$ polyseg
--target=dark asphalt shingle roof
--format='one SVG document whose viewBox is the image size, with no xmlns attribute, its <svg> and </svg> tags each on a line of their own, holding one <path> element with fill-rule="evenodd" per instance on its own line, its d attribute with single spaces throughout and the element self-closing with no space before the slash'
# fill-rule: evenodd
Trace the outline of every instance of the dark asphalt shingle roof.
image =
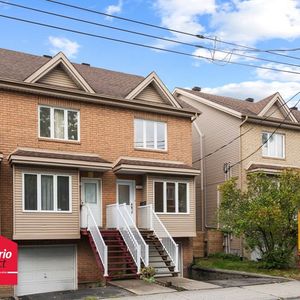
<svg viewBox="0 0 300 300">
<path fill-rule="evenodd" d="M 241 113 L 247 115 L 258 115 L 263 108 L 272 100 L 276 93 L 273 94 L 257 102 L 251 102 L 235 98 L 210 94 L 199 91 L 195 91 L 187 89 L 179 88 L 191 94 L 201 97 L 210 101 Z"/>
<path fill-rule="evenodd" d="M 49 149 L 49 152 L 44 151 L 32 150 L 21 149 L 17 149 L 10 155 L 17 156 L 21 156 L 39 158 L 59 159 L 72 160 L 77 160 L 89 162 L 106 163 L 111 163 L 108 161 L 103 159 L 96 155 L 87 155 L 80 153 L 69 154 L 56 152 L 51 152 Z"/>
<path fill-rule="evenodd" d="M 126 96 L 139 84 L 145 79 L 144 77 L 130 74 L 92 67 L 75 63 L 71 63 L 92 88 L 95 92 L 100 94 L 124 98 Z M 0 78 L 10 79 L 12 80 L 23 81 L 51 59 L 50 57 L 38 56 L 29 54 L 0 48 Z"/>
</svg>

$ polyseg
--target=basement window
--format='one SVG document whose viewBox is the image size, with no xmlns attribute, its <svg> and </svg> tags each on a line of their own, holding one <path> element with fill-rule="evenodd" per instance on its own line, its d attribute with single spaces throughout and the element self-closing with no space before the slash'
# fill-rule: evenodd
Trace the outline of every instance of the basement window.
<svg viewBox="0 0 300 300">
<path fill-rule="evenodd" d="M 23 173 L 23 211 L 42 212 L 71 212 L 71 176 L 63 175 L 41 174 Z"/>
</svg>

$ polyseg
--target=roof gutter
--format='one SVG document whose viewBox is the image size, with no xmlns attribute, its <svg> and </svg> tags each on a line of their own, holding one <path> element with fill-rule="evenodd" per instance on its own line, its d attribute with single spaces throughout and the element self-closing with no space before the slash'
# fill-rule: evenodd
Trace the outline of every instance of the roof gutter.
<svg viewBox="0 0 300 300">
<path fill-rule="evenodd" d="M 153 103 L 145 103 L 144 101 L 134 100 L 135 101 L 125 99 L 120 97 L 114 97 L 106 95 L 98 94 L 87 94 L 86 92 L 67 89 L 39 84 L 35 84 L 22 82 L 0 78 L 0 89 L 4 90 L 22 92 L 53 97 L 62 98 L 72 100 L 92 103 L 124 108 L 157 113 L 168 115 L 176 116 L 180 117 L 191 118 L 195 116 L 195 111 L 184 109 L 180 109 L 169 106 L 164 106 Z"/>
<path fill-rule="evenodd" d="M 270 126 L 278 127 L 279 124 L 281 124 L 280 127 L 283 128 L 295 130 L 300 130 L 300 123 L 287 122 L 280 120 L 275 120 L 274 118 L 270 119 L 272 118 L 265 119 L 267 118 L 257 116 L 243 115 L 244 118 L 245 116 L 245 120 L 241 123 L 240 127 L 241 126 L 246 122 L 254 123 L 256 124 Z"/>
</svg>

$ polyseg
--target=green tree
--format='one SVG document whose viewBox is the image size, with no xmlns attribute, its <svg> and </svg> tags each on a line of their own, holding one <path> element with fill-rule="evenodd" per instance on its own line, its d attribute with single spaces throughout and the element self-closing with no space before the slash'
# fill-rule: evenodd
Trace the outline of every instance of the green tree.
<svg viewBox="0 0 300 300">
<path fill-rule="evenodd" d="M 276 176 L 272 176 L 262 173 L 250 174 L 247 178 L 247 190 L 243 191 L 238 188 L 236 179 L 232 179 L 224 183 L 220 188 L 222 199 L 219 211 L 219 216 L 223 230 L 227 231 L 244 238 L 247 247 L 251 250 L 258 249 L 261 253 L 263 266 L 267 268 L 282 268 L 286 267 L 291 263 L 297 242 L 297 214 L 300 203 L 300 172 L 287 170 Z"/>
</svg>

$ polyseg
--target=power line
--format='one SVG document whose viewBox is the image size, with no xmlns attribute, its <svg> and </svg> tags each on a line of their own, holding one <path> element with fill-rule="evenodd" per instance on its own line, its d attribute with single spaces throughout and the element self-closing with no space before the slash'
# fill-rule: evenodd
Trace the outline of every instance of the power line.
<svg viewBox="0 0 300 300">
<path fill-rule="evenodd" d="M 229 170 L 230 169 L 237 165 L 241 163 L 253 155 L 261 149 L 273 136 L 277 131 L 284 123 L 284 122 L 290 114 L 291 113 L 291 109 L 287 115 L 286 115 L 284 119 L 275 129 L 270 135 L 266 141 L 260 145 L 257 149 L 250 154 L 245 157 L 232 165 L 229 166 Z M 300 98 L 295 105 L 296 107 L 300 102 Z"/>
<path fill-rule="evenodd" d="M 0 17 L 26 23 L 59 30 L 74 33 L 91 37 L 103 39 L 107 40 L 121 43 L 150 49 L 155 50 L 181 55 L 189 57 L 200 58 L 210 61 L 213 60 L 206 56 L 192 54 L 185 52 L 168 49 L 163 48 L 154 46 L 146 45 L 141 43 L 133 42 L 126 40 L 114 38 L 107 36 L 100 35 L 81 31 L 67 28 L 49 24 L 33 21 L 25 19 L 1 14 Z M 295 71 L 290 70 L 286 70 L 269 67 L 256 65 L 252 64 L 248 64 L 240 62 L 228 61 L 229 64 L 232 64 L 242 66 L 255 68 L 276 71 L 286 73 L 295 74 L 300 75 L 300 73 Z M 220 59 L 214 58 L 214 61 L 224 62 Z"/>
<path fill-rule="evenodd" d="M 67 7 L 96 14 L 117 19 L 124 21 L 142 25 L 166 31 L 193 37 L 203 39 L 220 42 L 228 45 L 240 47 L 246 49 L 253 51 L 260 52 L 264 52 L 269 54 L 281 56 L 285 57 L 299 60 L 300 58 L 300 57 L 297 57 L 284 54 L 280 53 L 273 52 L 272 50 L 264 50 L 235 43 L 224 41 L 220 39 L 212 38 L 203 35 L 190 33 L 185 31 L 178 30 L 145 22 L 129 18 L 122 17 L 102 12 L 70 4 L 54 0 L 46 0 L 44 1 L 50 2 Z M 234 50 L 238 50 L 240 49 L 236 49 Z"/>
<path fill-rule="evenodd" d="M 227 147 L 240 138 L 255 128 L 254 125 L 247 130 L 239 135 L 228 142 L 219 147 L 213 151 L 192 162 L 193 163 L 199 162 L 206 158 L 211 156 L 218 152 Z M 298 95 L 300 94 L 300 91 L 295 94 L 287 101 L 285 102 L 281 105 L 278 107 L 280 108 L 282 107 L 292 100 Z M 273 111 L 272 113 L 261 120 L 260 123 L 261 123 L 271 117 L 276 111 Z M 230 169 L 232 167 L 231 165 Z M 297 104 L 296 107 L 298 104 L 297 102 Z"/>
<path fill-rule="evenodd" d="M 225 53 L 226 55 L 221 61 L 226 63 L 222 65 L 226 65 L 231 59 L 232 55 L 258 60 L 290 66 L 296 67 L 300 67 L 300 65 L 284 62 L 267 59 L 238 53 L 234 53 L 233 51 L 229 52 L 224 50 L 209 47 L 180 41 L 159 36 L 136 31 L 134 31 L 114 26 L 104 24 L 83 19 L 70 16 L 47 11 L 35 8 L 22 5 L 0 0 L 0 3 L 2 3 L 16 7 L 45 14 L 54 16 L 75 21 L 101 27 L 128 33 L 142 36 L 156 39 L 165 41 L 179 44 L 193 47 L 199 49 L 205 49 L 211 51 L 211 61 L 215 60 L 214 56 L 215 52 Z M 227 56 L 229 58 L 226 62 Z"/>
</svg>

